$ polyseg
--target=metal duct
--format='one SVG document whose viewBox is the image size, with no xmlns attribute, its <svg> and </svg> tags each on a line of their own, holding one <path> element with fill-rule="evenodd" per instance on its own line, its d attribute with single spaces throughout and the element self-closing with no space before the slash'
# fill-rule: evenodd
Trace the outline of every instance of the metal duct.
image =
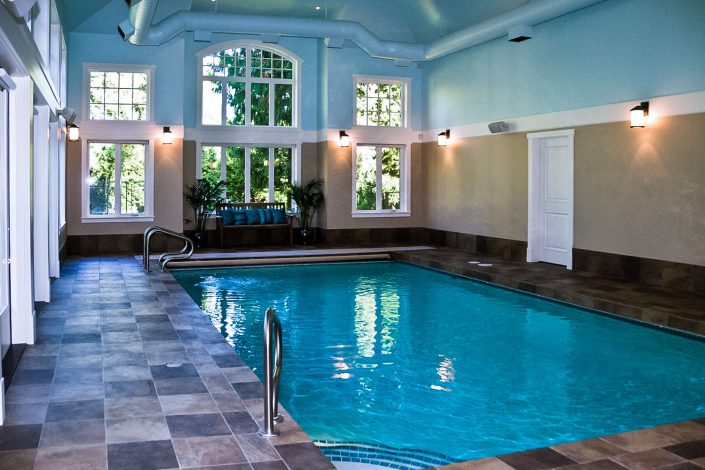
<svg viewBox="0 0 705 470">
<path fill-rule="evenodd" d="M 437 59 L 506 35 L 511 27 L 519 25 L 532 26 L 598 3 L 605 0 L 535 0 L 511 11 L 456 32 L 425 45 L 380 40 L 368 30 L 358 23 L 347 21 L 290 18 L 181 11 L 173 14 L 155 26 L 150 25 L 158 0 L 142 0 L 130 8 L 130 20 L 137 31 L 129 39 L 133 44 L 148 45 L 161 45 L 184 31 L 204 31 L 235 34 L 275 34 L 286 36 L 305 37 L 352 41 L 373 57 L 405 61 L 425 61 Z"/>
<path fill-rule="evenodd" d="M 129 20 L 134 27 L 134 34 L 127 35 L 127 40 L 133 44 L 140 45 L 145 44 L 150 31 L 151 23 L 159 0 L 134 0 L 130 3 Z"/>
</svg>

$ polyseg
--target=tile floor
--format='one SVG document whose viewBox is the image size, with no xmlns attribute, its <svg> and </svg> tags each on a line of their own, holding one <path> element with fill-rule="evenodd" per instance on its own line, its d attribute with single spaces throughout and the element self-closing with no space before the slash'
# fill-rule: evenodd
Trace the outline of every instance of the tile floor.
<svg viewBox="0 0 705 470">
<path fill-rule="evenodd" d="M 52 284 L 53 301 L 40 309 L 37 322 L 38 343 L 27 347 L 7 396 L 7 424 L 0 428 L 0 469 L 128 469 L 203 468 L 226 470 L 312 470 L 333 468 L 289 415 L 280 426 L 281 436 L 270 441 L 256 434 L 262 414 L 261 384 L 168 273 L 144 274 L 134 258 L 69 259 L 62 271 L 62 277 Z M 705 298 L 577 272 L 543 264 L 529 264 L 443 248 L 395 253 L 399 259 L 647 321 L 697 333 L 705 332 Z M 705 468 L 705 419 L 447 466 L 443 470 L 573 469 L 658 469 L 684 470 Z M 470 258 L 493 264 L 483 268 L 466 263 Z M 177 367 L 166 367 L 167 363 L 182 364 Z"/>
<path fill-rule="evenodd" d="M 223 470 L 328 470 L 334 468 L 288 415 L 280 426 L 281 436 L 270 440 L 257 435 L 262 414 L 262 385 L 168 273 L 143 273 L 135 258 L 69 259 L 52 288 L 52 302 L 40 308 L 37 323 L 38 343 L 27 347 L 7 395 L 7 422 L 0 429 L 0 469 L 122 469 L 217 468 Z"/>
</svg>

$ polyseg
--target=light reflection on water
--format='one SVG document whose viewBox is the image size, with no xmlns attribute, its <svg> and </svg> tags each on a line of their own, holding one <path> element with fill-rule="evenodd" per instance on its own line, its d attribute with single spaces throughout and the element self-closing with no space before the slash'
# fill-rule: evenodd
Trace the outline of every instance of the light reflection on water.
<svg viewBox="0 0 705 470">
<path fill-rule="evenodd" d="M 394 447 L 436 451 L 461 461 L 705 416 L 705 344 L 410 266 L 391 263 L 200 270 L 185 270 L 174 274 L 250 367 L 260 374 L 262 361 L 262 318 L 267 307 L 275 307 L 284 331 L 284 362 L 281 397 L 284 406 L 314 439 L 374 442 Z"/>
</svg>

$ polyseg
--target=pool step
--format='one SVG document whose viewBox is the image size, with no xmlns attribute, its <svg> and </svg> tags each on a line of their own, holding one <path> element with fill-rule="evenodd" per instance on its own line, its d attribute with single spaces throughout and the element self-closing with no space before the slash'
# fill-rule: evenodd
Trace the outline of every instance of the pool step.
<svg viewBox="0 0 705 470">
<path fill-rule="evenodd" d="M 168 267 L 173 268 L 228 266 L 276 265 L 283 264 L 329 263 L 334 262 L 369 261 L 391 260 L 389 253 L 371 253 L 365 254 L 327 255 L 266 257 L 227 259 L 191 259 L 184 261 L 172 261 L 168 263 Z"/>
</svg>

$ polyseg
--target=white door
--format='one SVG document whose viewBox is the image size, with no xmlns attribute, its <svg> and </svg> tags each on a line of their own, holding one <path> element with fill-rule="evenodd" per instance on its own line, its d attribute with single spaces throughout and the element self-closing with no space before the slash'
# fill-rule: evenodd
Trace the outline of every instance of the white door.
<svg viewBox="0 0 705 470">
<path fill-rule="evenodd" d="M 8 174 L 9 165 L 8 152 L 8 93 L 0 85 L 0 347 L 1 355 L 3 359 L 11 344 L 11 334 L 9 293 L 10 287 L 9 256 L 9 207 Z"/>
<path fill-rule="evenodd" d="M 529 134 L 529 227 L 527 261 L 542 261 L 566 266 L 568 270 L 572 268 L 573 228 L 573 130 Z"/>
</svg>

